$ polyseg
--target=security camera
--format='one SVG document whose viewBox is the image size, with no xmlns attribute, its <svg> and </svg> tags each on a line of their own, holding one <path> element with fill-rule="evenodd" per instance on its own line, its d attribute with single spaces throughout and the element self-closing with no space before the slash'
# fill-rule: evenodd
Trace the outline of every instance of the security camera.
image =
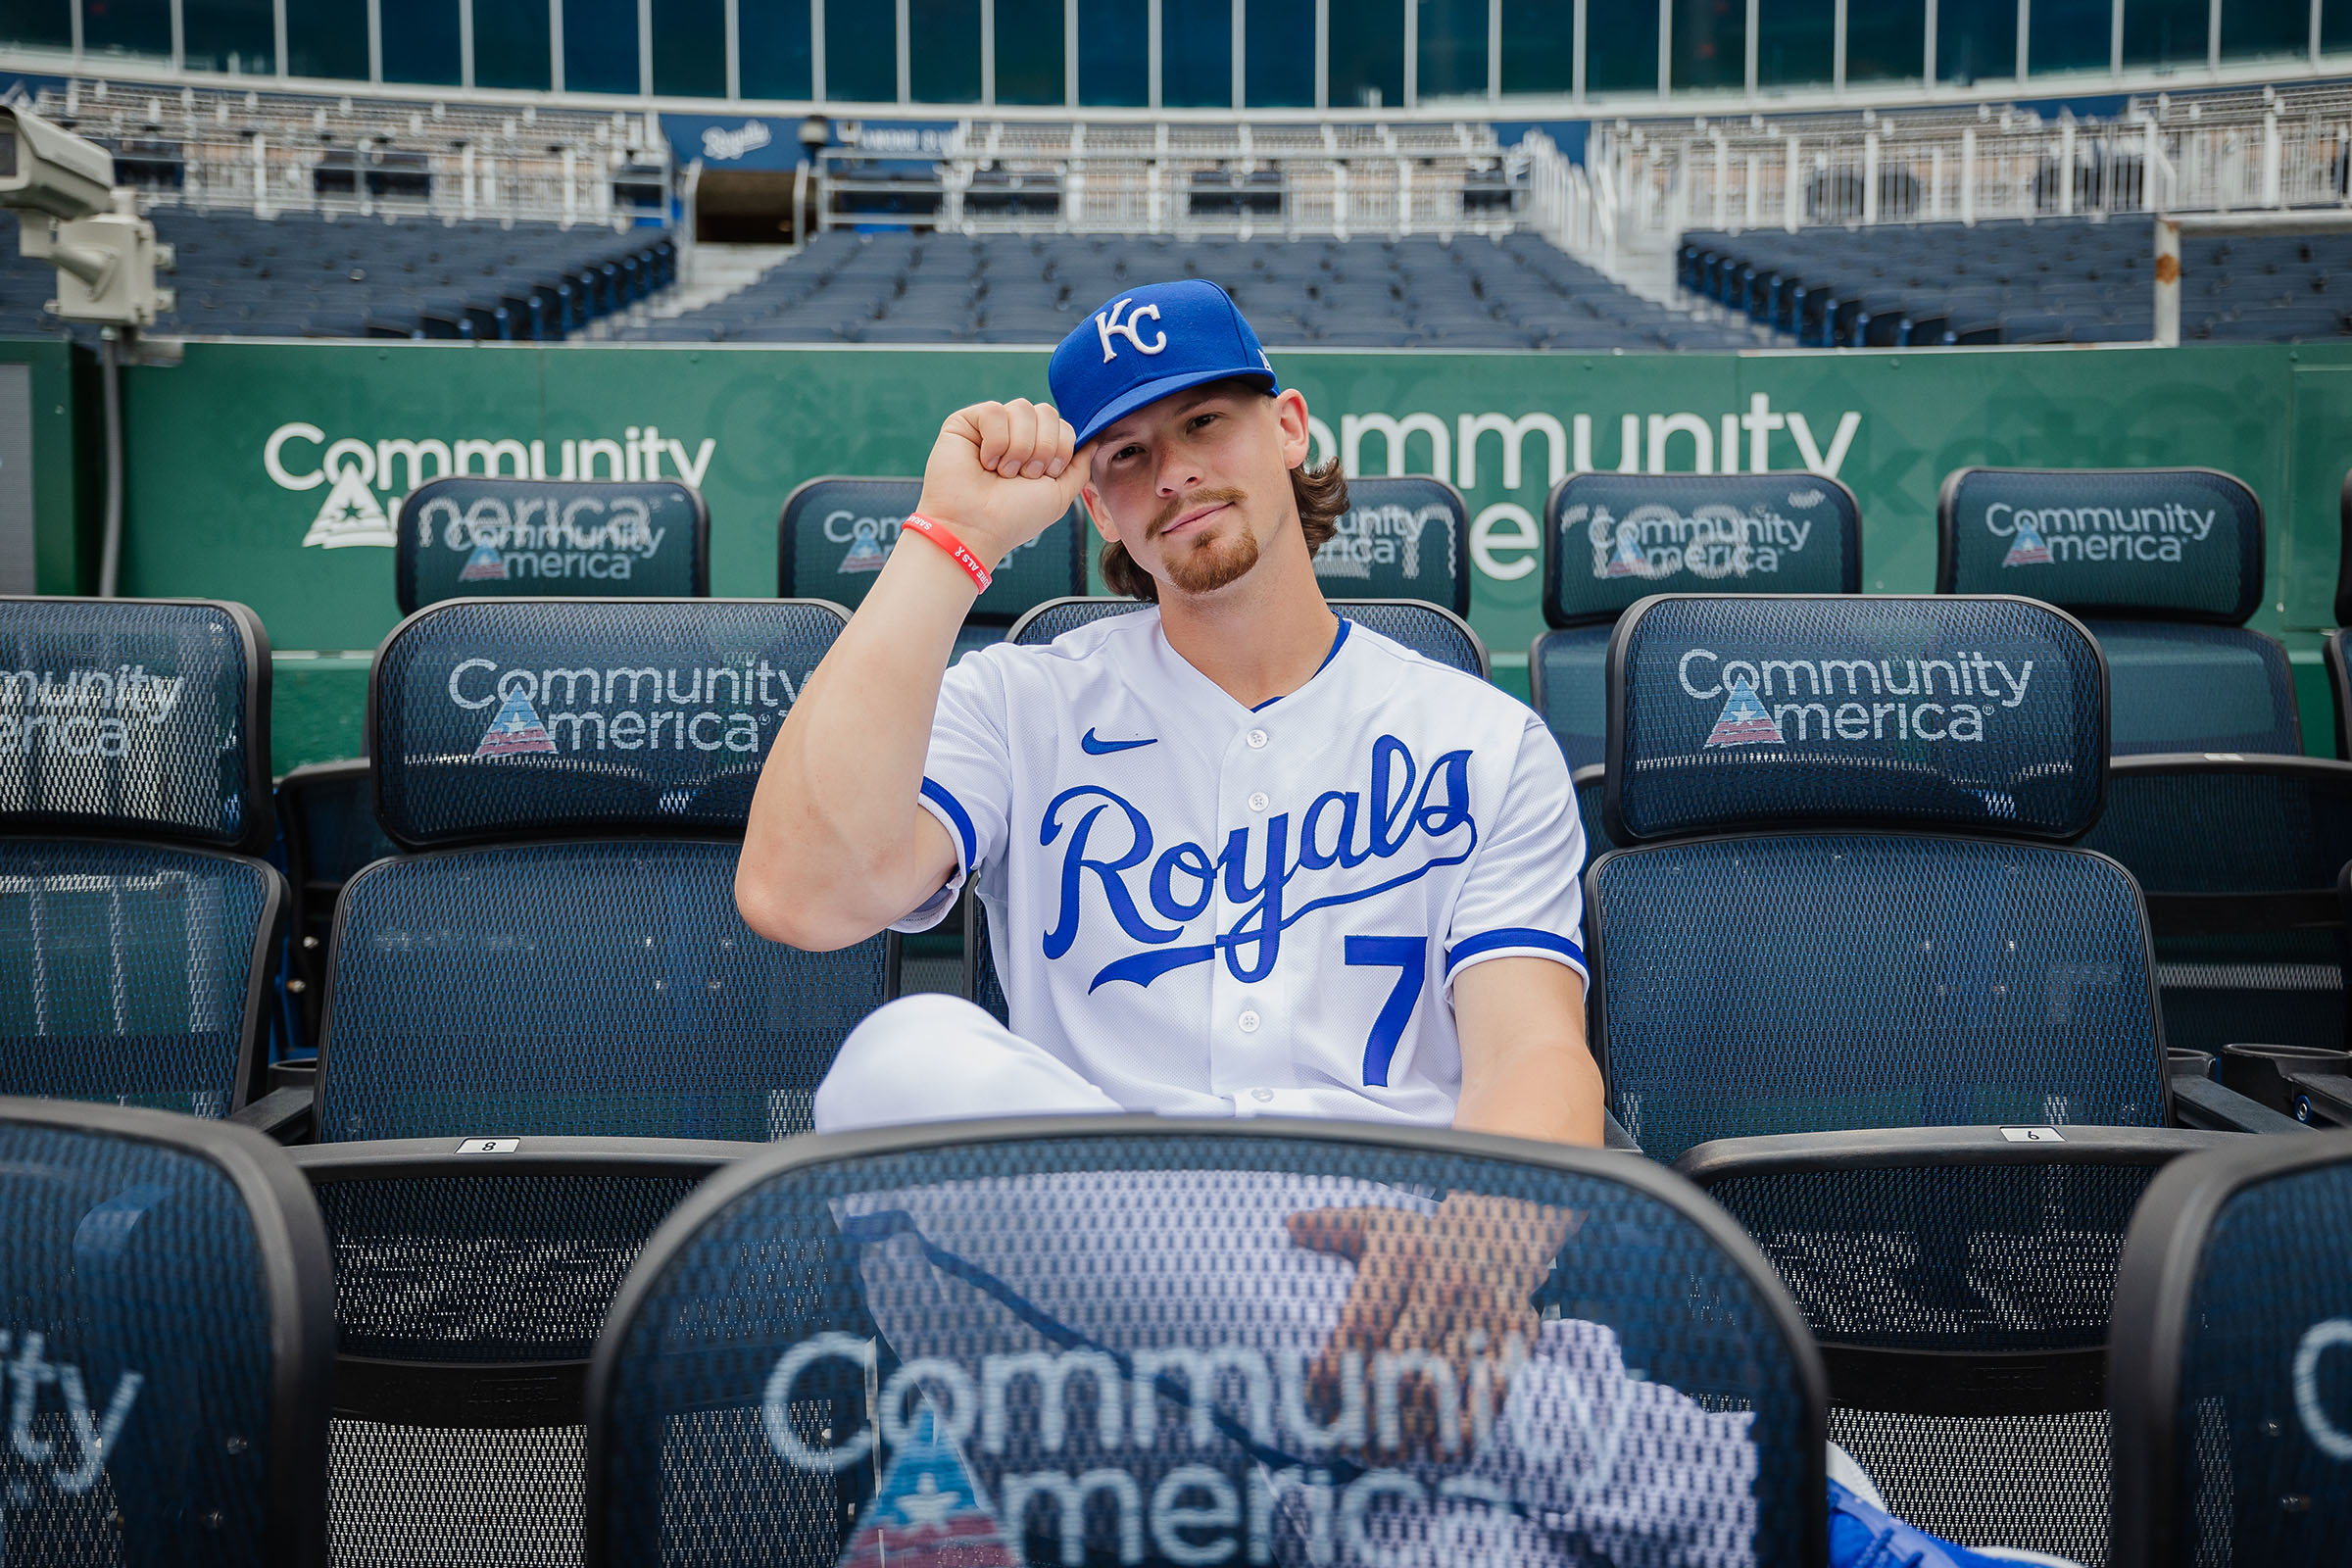
<svg viewBox="0 0 2352 1568">
<path fill-rule="evenodd" d="M 73 133 L 29 112 L 0 105 L 0 206 L 30 209 L 64 220 L 79 219 L 113 211 L 114 165 L 112 155 L 101 145 Z"/>
<path fill-rule="evenodd" d="M 61 318 L 126 327 L 147 327 L 175 303 L 172 290 L 156 286 L 155 273 L 173 265 L 172 247 L 157 244 L 152 223 L 137 215 L 131 191 L 114 186 L 114 161 L 107 149 L 24 110 L 0 105 L 0 206 L 22 209 L 19 249 L 26 258 L 50 261 L 59 270 L 59 293 L 47 308 Z"/>
</svg>

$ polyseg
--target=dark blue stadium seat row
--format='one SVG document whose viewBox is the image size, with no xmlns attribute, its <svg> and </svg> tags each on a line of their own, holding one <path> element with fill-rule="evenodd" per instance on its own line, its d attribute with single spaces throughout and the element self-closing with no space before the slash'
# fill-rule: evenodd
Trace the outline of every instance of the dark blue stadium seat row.
<svg viewBox="0 0 2352 1568">
<path fill-rule="evenodd" d="M 1752 348 L 1754 338 L 1638 298 L 1534 234 L 1513 234 L 1496 241 L 1460 239 L 1234 241 L 899 232 L 867 235 L 826 231 L 743 292 L 675 319 L 626 331 L 623 336 L 678 341 L 932 343 L 1055 341 L 1083 322 L 1084 314 L 1132 284 L 1185 275 L 1214 279 L 1245 305 L 1268 345 L 1566 349 Z"/>
<path fill-rule="evenodd" d="M 852 1348 L 883 1331 L 898 1355 L 986 1384 L 990 1356 L 1035 1348 L 979 1320 L 925 1341 L 873 1270 L 899 1231 L 844 1223 L 883 1196 L 929 1249 L 955 1217 L 921 1193 L 1032 1207 L 1044 1178 L 1073 1206 L 1059 1244 L 1095 1253 L 1088 1204 L 1121 1212 L 1119 1170 L 1282 1173 L 1394 1184 L 1416 1167 L 1406 1138 L 1271 1129 L 1253 1146 L 1217 1127 L 1044 1128 L 1000 1138 L 1001 1160 L 951 1135 L 822 1145 L 746 1164 L 740 1145 L 807 1124 L 799 1097 L 825 1053 L 765 1049 L 780 1024 L 832 1037 L 883 992 L 886 963 L 857 951 L 820 965 L 740 936 L 723 881 L 767 705 L 808 671 L 839 618 L 804 605 L 442 604 L 407 621 L 380 655 L 371 723 L 380 818 L 404 854 L 363 872 L 342 898 L 316 1148 L 299 1151 L 337 1273 L 337 1531 L 448 1529 L 447 1507 L 412 1457 L 424 1443 L 464 1443 L 516 1523 L 562 1515 L 546 1436 L 577 1429 L 582 1374 L 625 1269 L 589 1396 L 590 1550 L 637 1560 L 648 1506 L 712 1498 L 762 1539 L 820 1562 L 896 1507 L 890 1472 L 773 1458 L 839 1450 L 870 1407 Z M 2062 613 L 2024 601 L 1660 597 L 1624 619 L 1609 667 L 1608 822 L 1620 848 L 1586 872 L 1595 1031 L 1616 1116 L 1742 1217 L 1763 1257 L 1680 1188 L 1575 1155 L 1545 1156 L 1567 1179 L 1427 1165 L 1447 1191 L 1493 1192 L 1589 1216 L 1561 1302 L 1614 1332 L 1657 1383 L 1767 1412 L 1784 1404 L 1665 1354 L 1705 1321 L 1754 1377 L 1795 1377 L 1797 1423 L 1755 1453 L 1760 1540 L 1805 1528 L 1826 1386 L 1830 1430 L 1887 1480 L 1891 1502 L 1932 1526 L 2098 1556 L 2107 1528 L 2081 1444 L 2018 1438 L 2018 1421 L 2105 1408 L 2115 1246 L 2153 1170 L 2213 1138 L 2164 1130 L 2171 1097 L 2136 891 L 2112 861 L 2067 847 L 2100 812 L 2107 735 L 2098 645 Z M 1990 669 L 2036 672 L 1999 732 L 1850 737 L 1823 723 L 1768 744 L 1750 670 L 1919 664 L 1948 651 Z M 744 1301 L 734 1271 L 840 1232 L 791 1268 L 808 1282 L 763 1329 L 727 1328 L 725 1357 L 692 1348 L 698 1290 Z M 599 748 L 627 730 L 612 670 L 710 713 L 720 750 L 679 746 Z M 1048 1298 L 1020 1321 L 1096 1322 L 1047 1346 L 1116 1356 L 1155 1348 Z M 690 1461 L 622 1434 L 674 1421 L 679 1396 L 713 1422 Z M 933 1450 L 902 1405 L 882 1421 L 901 1464 Z M 699 1177 L 724 1163 L 739 1171 L 654 1235 Z M 1966 1294 L 1897 1259 L 1966 1259 Z M 1161 1464 L 1225 1462 L 1205 1437 Z M 1641 1283 L 1620 1307 L 1586 1270 Z M 695 1357 L 700 1393 L 670 1393 L 681 1354 Z M 717 1410 L 774 1413 L 738 1436 Z M 1799 1310 L 1827 1364 L 1808 1374 Z M 2055 1501 L 2023 1479 L 2073 1475 Z M 1647 1201 L 1648 1220 L 1590 1218 Z M 64 1345 L 77 1307 L 48 1309 Z"/>
<path fill-rule="evenodd" d="M 513 341 L 555 341 L 654 295 L 677 281 L 677 248 L 669 236 L 552 223 L 324 218 L 302 212 L 263 219 L 247 214 L 158 206 L 149 213 L 161 240 L 175 247 L 177 307 L 160 318 L 157 330 L 191 334 L 422 337 Z M 54 269 L 9 249 L 0 260 L 0 322 L 16 332 L 55 329 L 43 307 L 56 290 Z"/>
<path fill-rule="evenodd" d="M 1810 345 L 1838 347 L 2139 341 L 2153 337 L 2153 235 L 2147 220 L 2041 220 L 1976 223 L 1936 223 L 1844 229 L 1688 233 L 1676 255 L 1680 284 Z M 2343 234 L 2193 237 L 2182 244 L 2182 341 L 2332 341 L 2352 332 L 2352 243 Z"/>
</svg>

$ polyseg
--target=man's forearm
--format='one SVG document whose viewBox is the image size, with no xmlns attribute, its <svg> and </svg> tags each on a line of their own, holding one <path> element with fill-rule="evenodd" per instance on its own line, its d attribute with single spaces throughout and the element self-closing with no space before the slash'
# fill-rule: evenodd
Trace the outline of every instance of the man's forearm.
<svg viewBox="0 0 2352 1568">
<path fill-rule="evenodd" d="M 1528 1039 L 1501 1054 L 1465 1086 L 1456 1104 L 1455 1128 L 1591 1147 L 1603 1143 L 1603 1091 L 1598 1071 L 1581 1038 L 1564 1035 Z"/>
</svg>

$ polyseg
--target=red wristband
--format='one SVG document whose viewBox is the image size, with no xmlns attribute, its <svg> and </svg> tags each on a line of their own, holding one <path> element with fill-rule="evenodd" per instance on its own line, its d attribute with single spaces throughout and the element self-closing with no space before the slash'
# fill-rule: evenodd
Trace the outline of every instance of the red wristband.
<svg viewBox="0 0 2352 1568">
<path fill-rule="evenodd" d="M 948 554 L 970 577 L 981 592 L 985 592 L 993 580 L 991 571 L 963 545 L 956 535 L 937 520 L 920 514 L 911 514 L 904 519 L 903 528 L 921 534 Z"/>
</svg>

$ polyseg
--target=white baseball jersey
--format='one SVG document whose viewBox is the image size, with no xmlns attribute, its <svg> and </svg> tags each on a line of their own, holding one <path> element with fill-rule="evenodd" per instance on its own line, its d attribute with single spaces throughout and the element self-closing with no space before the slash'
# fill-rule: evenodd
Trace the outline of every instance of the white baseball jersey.
<svg viewBox="0 0 2352 1568">
<path fill-rule="evenodd" d="M 1464 967 L 1493 957 L 1536 956 L 1584 971 L 1580 877 L 1586 849 L 1567 767 L 1540 717 L 1509 695 L 1345 619 L 1325 662 L 1302 688 L 1253 710 L 1240 705 L 1169 646 L 1154 608 L 1080 627 L 1045 647 L 989 646 L 946 673 L 921 796 L 956 843 L 958 874 L 898 929 L 932 926 L 975 866 L 1012 1027 L 1131 1110 L 1201 1115 L 1271 1113 L 1443 1124 L 1452 1117 L 1462 1073 L 1449 986 Z"/>
</svg>

